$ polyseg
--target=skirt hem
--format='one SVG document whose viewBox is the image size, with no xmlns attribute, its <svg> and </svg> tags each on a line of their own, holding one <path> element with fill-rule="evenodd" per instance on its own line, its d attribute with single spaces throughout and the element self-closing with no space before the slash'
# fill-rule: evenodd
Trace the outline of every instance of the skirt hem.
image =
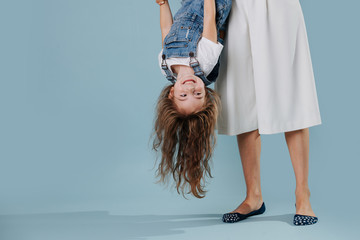
<svg viewBox="0 0 360 240">
<path fill-rule="evenodd" d="M 223 135 L 233 136 L 252 131 L 259 129 L 259 134 L 274 134 L 281 133 L 298 130 L 311 127 L 314 126 L 321 125 L 323 121 L 319 120 L 318 121 L 308 122 L 300 124 L 294 124 L 283 127 L 277 128 L 267 129 L 256 127 L 257 128 L 252 128 L 236 131 L 227 131 L 223 129 L 217 129 L 218 133 L 218 134 Z"/>
</svg>

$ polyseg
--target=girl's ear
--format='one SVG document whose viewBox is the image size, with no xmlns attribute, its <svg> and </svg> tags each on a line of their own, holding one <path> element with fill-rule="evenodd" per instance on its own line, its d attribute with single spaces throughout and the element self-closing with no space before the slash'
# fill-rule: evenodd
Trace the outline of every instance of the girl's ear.
<svg viewBox="0 0 360 240">
<path fill-rule="evenodd" d="M 170 92 L 169 90 L 168 98 L 171 99 L 174 97 L 174 87 L 171 87 Z"/>
</svg>

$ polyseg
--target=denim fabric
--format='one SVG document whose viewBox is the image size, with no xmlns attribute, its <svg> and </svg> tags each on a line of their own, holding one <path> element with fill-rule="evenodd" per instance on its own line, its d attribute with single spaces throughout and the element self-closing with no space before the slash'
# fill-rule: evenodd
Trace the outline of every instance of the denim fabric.
<svg viewBox="0 0 360 240">
<path fill-rule="evenodd" d="M 190 57 L 190 66 L 195 70 L 195 75 L 201 78 L 206 86 L 216 81 L 219 69 L 219 60 L 218 62 L 210 74 L 206 78 L 196 58 L 197 46 L 202 34 L 203 30 L 204 6 L 204 0 L 183 0 L 181 7 L 175 15 L 173 24 L 168 34 L 164 40 L 162 69 L 164 70 L 167 75 L 167 79 L 173 83 L 176 81 L 170 70 L 168 68 L 166 64 L 166 59 L 174 57 Z M 219 30 L 225 28 L 226 22 L 231 9 L 231 0 L 216 0 L 216 22 L 218 33 L 218 41 L 223 44 L 223 40 L 219 36 Z"/>
</svg>

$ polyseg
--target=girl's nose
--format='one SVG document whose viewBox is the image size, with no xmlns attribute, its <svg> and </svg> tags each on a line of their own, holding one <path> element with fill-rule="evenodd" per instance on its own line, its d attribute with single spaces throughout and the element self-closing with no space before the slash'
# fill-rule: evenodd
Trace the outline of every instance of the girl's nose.
<svg viewBox="0 0 360 240">
<path fill-rule="evenodd" d="M 188 84 L 185 86 L 187 90 L 194 90 L 195 88 L 196 87 L 192 84 Z"/>
</svg>

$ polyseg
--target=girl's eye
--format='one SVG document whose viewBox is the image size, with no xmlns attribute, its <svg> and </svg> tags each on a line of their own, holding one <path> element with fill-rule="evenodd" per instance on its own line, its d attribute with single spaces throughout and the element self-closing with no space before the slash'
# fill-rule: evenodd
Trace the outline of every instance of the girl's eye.
<svg viewBox="0 0 360 240">
<path fill-rule="evenodd" d="M 198 95 L 197 96 L 201 95 L 201 92 L 198 92 L 194 94 Z"/>
<path fill-rule="evenodd" d="M 182 97 L 186 97 L 188 95 L 184 94 L 179 95 Z"/>
</svg>

